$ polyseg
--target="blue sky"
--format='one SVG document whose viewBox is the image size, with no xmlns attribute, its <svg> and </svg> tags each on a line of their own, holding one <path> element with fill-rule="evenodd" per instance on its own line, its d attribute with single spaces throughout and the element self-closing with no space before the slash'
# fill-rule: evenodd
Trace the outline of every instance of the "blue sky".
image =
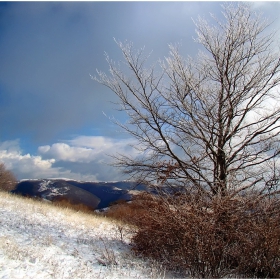
<svg viewBox="0 0 280 280">
<path fill-rule="evenodd" d="M 150 61 L 154 62 L 168 55 L 168 44 L 182 42 L 182 54 L 196 56 L 198 46 L 193 41 L 195 29 L 192 19 L 196 19 L 198 15 L 208 17 L 210 12 L 220 15 L 222 2 L 0 2 L 0 161 L 4 162 L 9 169 L 13 171 L 18 179 L 29 178 L 53 178 L 63 177 L 81 180 L 116 180 L 125 179 L 116 168 L 108 165 L 111 159 L 106 155 L 112 155 L 117 151 L 131 154 L 135 153 L 129 146 L 132 140 L 110 121 L 110 116 L 125 121 L 125 114 L 114 110 L 116 98 L 112 92 L 91 79 L 90 75 L 96 75 L 96 69 L 108 72 L 108 66 L 105 60 L 104 52 L 108 53 L 111 58 L 117 61 L 122 60 L 121 54 L 113 38 L 122 41 L 127 40 L 133 42 L 136 49 L 145 46 L 146 51 L 153 51 Z M 263 12 L 266 17 L 275 20 L 273 27 L 279 30 L 280 24 L 279 14 L 280 2 L 251 2 L 253 9 Z"/>
</svg>

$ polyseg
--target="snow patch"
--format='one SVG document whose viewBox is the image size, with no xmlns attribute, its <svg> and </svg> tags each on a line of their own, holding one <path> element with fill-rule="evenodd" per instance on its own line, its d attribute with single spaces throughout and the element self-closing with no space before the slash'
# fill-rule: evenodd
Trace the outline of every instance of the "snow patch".
<svg viewBox="0 0 280 280">
<path fill-rule="evenodd" d="M 38 190 L 40 192 L 41 192 L 45 191 L 49 189 L 49 184 L 52 182 L 50 181 L 42 181 L 40 184 L 40 186 Z"/>
<path fill-rule="evenodd" d="M 130 232 L 123 228 L 126 233 L 121 236 L 117 225 L 104 219 L 91 215 L 82 215 L 74 212 L 70 214 L 48 204 L 32 203 L 16 197 L 0 195 L 0 222 L 1 226 L 0 237 L 0 279 L 9 278 L 23 278 L 27 279 L 36 278 L 85 278 L 89 279 L 96 278 L 161 278 L 165 276 L 164 271 L 152 263 L 136 257 L 130 252 Z"/>
<path fill-rule="evenodd" d="M 42 195 L 43 198 L 52 200 L 52 197 L 61 196 L 67 194 L 67 193 L 70 189 L 70 187 L 66 186 L 62 186 L 56 187 L 55 182 L 56 181 L 50 180 L 44 180 L 40 183 L 39 187 L 38 192 L 44 192 Z"/>
</svg>

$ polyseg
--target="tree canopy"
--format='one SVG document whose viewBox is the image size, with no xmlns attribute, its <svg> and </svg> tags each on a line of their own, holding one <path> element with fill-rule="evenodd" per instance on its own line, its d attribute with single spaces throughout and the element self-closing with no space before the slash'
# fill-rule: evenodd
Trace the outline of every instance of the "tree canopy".
<svg viewBox="0 0 280 280">
<path fill-rule="evenodd" d="M 252 189 L 262 195 L 278 192 L 279 173 L 279 140 L 280 96 L 278 87 L 280 82 L 280 64 L 279 53 L 274 47 L 274 33 L 268 33 L 269 22 L 258 14 L 253 13 L 248 4 L 239 3 L 223 5 L 223 21 L 211 14 L 213 24 L 200 17 L 195 23 L 197 36 L 196 40 L 203 48 L 196 58 L 185 58 L 180 55 L 179 45 L 169 45 L 171 55 L 158 63 L 160 71 L 155 67 L 145 67 L 148 57 L 144 53 L 144 49 L 134 51 L 132 43 L 117 43 L 123 54 L 126 69 L 122 68 L 106 56 L 110 69 L 110 76 L 99 71 L 96 80 L 108 87 L 119 97 L 120 108 L 128 114 L 128 123 L 117 123 L 138 141 L 133 145 L 139 152 L 139 157 L 135 158 L 116 154 L 116 165 L 124 168 L 124 172 L 151 185 L 170 185 L 185 189 L 192 189 L 205 193 L 211 197 L 218 195 L 229 195 L 233 196 Z M 130 77 L 124 73 L 131 73 Z"/>
</svg>

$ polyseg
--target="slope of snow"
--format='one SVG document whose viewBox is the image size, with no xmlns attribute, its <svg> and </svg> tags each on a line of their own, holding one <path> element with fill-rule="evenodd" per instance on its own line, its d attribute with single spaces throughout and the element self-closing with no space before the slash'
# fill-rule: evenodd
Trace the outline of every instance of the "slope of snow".
<svg viewBox="0 0 280 280">
<path fill-rule="evenodd" d="M 42 182 L 38 185 L 40 186 L 38 190 L 38 192 L 45 192 L 42 196 L 43 198 L 52 200 L 52 197 L 55 197 L 64 195 L 71 189 L 68 187 L 63 185 L 58 187 L 55 185 L 54 181 L 50 180 L 42 180 Z"/>
<path fill-rule="evenodd" d="M 129 234 L 125 225 L 113 223 L 106 219 L 87 214 L 79 213 L 72 210 L 58 208 L 46 203 L 41 203 L 30 199 L 26 199 L 0 192 L 0 279 L 13 278 L 130 278 L 165 278 L 165 271 L 155 264 L 138 258 L 131 253 L 129 242 Z"/>
<path fill-rule="evenodd" d="M 40 192 L 42 192 L 49 189 L 49 184 L 50 186 L 51 182 L 50 180 L 43 180 L 40 184 L 40 188 L 37 190 Z"/>
</svg>

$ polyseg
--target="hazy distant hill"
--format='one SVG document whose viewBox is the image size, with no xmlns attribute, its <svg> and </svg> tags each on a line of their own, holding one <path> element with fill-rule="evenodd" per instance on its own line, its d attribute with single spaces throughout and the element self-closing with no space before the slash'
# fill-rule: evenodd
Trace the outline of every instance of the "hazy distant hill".
<svg viewBox="0 0 280 280">
<path fill-rule="evenodd" d="M 37 180 L 23 180 L 19 182 L 13 193 L 19 194 L 25 196 L 38 197 L 46 199 L 51 201 L 65 199 L 69 200 L 72 204 L 79 204 L 81 203 L 89 207 L 96 209 L 104 208 L 109 206 L 109 204 L 118 200 L 130 200 L 132 196 L 129 190 L 134 187 L 135 183 L 126 181 L 120 182 L 86 182 L 63 179 L 39 179 Z M 140 190 L 145 190 L 145 185 L 140 185 L 135 189 Z"/>
</svg>

